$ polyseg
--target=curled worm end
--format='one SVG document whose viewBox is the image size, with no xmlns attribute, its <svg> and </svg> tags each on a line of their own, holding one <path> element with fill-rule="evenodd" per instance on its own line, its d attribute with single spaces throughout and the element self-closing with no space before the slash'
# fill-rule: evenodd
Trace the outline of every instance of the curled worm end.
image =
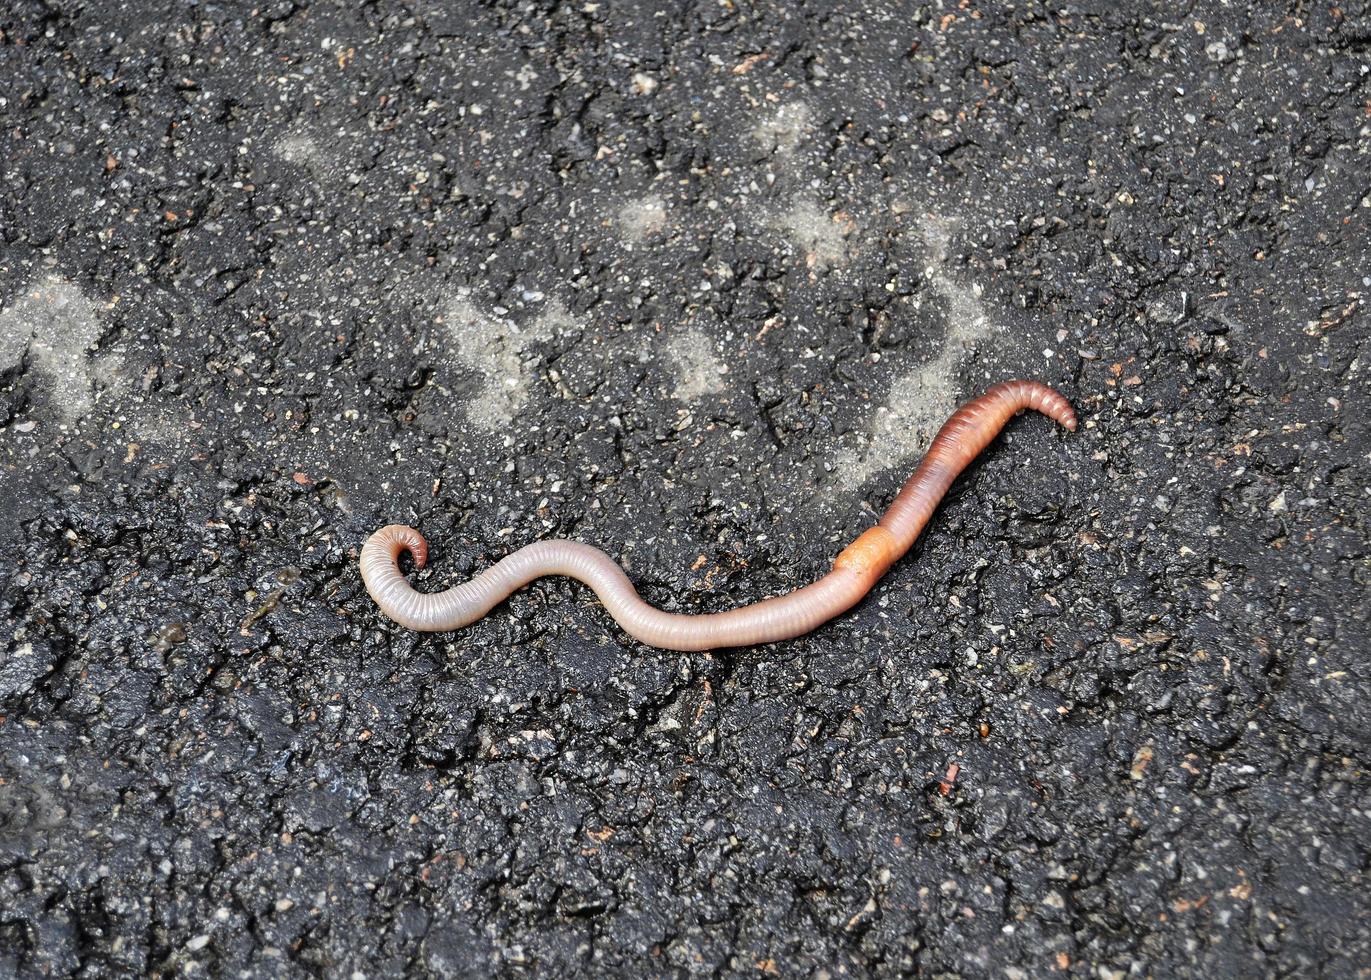
<svg viewBox="0 0 1371 980">
<path fill-rule="evenodd" d="M 423 597 L 410 586 L 400 569 L 398 559 L 402 552 L 409 551 L 417 568 L 423 568 L 427 558 L 427 542 L 417 530 L 401 525 L 388 525 L 373 533 L 363 545 L 359 558 L 361 576 L 368 592 L 377 603 L 393 620 L 416 629 L 426 628 L 424 622 L 411 616 L 409 607 L 424 601 Z"/>
<path fill-rule="evenodd" d="M 375 532 L 364 545 L 363 552 L 364 562 L 368 553 L 383 555 L 392 562 L 397 561 L 400 554 L 407 551 L 411 554 L 416 569 L 421 569 L 426 565 L 428 554 L 428 543 L 421 533 L 414 529 L 403 525 L 388 525 Z"/>
<path fill-rule="evenodd" d="M 1025 392 L 1027 406 L 1045 414 L 1070 431 L 1076 431 L 1078 425 L 1076 413 L 1068 400 L 1054 389 L 1036 382 L 1016 381 L 1003 386 L 1016 394 Z"/>
</svg>

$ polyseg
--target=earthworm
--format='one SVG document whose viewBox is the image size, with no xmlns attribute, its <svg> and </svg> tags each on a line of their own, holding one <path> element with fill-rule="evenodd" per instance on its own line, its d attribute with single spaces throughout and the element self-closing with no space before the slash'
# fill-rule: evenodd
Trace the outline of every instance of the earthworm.
<svg viewBox="0 0 1371 980">
<path fill-rule="evenodd" d="M 517 589 L 539 577 L 564 574 L 590 586 L 609 613 L 626 632 L 643 643 L 660 648 L 687 651 L 750 646 L 801 636 L 858 603 L 892 564 L 909 550 L 958 474 L 993 440 L 1012 416 L 1025 409 L 1034 409 L 1073 431 L 1078 423 L 1071 405 L 1059 392 L 1039 382 L 1020 380 L 997 384 L 956 411 L 942 426 L 919 465 L 876 525 L 864 531 L 838 555 L 830 571 L 816 581 L 788 593 L 715 614 L 678 614 L 657 609 L 641 599 L 623 569 L 605 553 L 587 544 L 566 540 L 538 541 L 515 551 L 469 581 L 437 593 L 421 593 L 412 588 L 399 569 L 398 556 L 409 550 L 418 569 L 425 565 L 429 546 L 417 529 L 389 524 L 368 537 L 358 559 L 365 587 L 383 612 L 401 626 L 424 632 L 453 630 L 478 620 Z"/>
</svg>

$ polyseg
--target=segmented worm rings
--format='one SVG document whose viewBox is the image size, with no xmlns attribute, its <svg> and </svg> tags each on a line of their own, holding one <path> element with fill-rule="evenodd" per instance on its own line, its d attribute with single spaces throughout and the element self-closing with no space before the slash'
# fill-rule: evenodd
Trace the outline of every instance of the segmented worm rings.
<svg viewBox="0 0 1371 980">
<path fill-rule="evenodd" d="M 786 594 L 719 613 L 693 615 L 664 612 L 642 601 L 622 568 L 598 548 L 565 539 L 537 542 L 515 551 L 469 581 L 438 593 L 421 593 L 412 588 L 399 569 L 398 555 L 407 549 L 421 569 L 427 560 L 427 542 L 417 530 L 397 524 L 383 527 L 368 538 L 359 557 L 365 587 L 384 613 L 398 623 L 419 631 L 446 631 L 469 625 L 526 583 L 541 576 L 566 575 L 589 585 L 610 614 L 628 634 L 649 645 L 674 650 L 703 650 L 770 643 L 804 634 L 858 603 L 888 568 L 909 550 L 957 475 L 992 441 L 1012 416 L 1025 409 L 1037 410 L 1074 432 L 1078 422 L 1069 401 L 1053 389 L 1039 382 L 1019 380 L 998 384 L 957 410 L 941 428 L 921 463 L 876 525 L 861 533 L 836 559 L 831 570 L 817 581 Z"/>
</svg>

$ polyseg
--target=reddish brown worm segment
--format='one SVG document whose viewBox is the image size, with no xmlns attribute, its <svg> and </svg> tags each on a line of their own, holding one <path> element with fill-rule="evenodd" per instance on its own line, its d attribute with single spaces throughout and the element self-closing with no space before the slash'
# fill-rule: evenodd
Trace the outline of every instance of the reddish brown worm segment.
<svg viewBox="0 0 1371 980">
<path fill-rule="evenodd" d="M 792 592 L 723 612 L 697 615 L 665 612 L 642 601 L 622 568 L 602 551 L 577 541 L 555 540 L 532 543 L 516 551 L 467 582 L 438 593 L 421 593 L 412 588 L 399 569 L 398 556 L 407 549 L 420 569 L 427 560 L 427 542 L 417 530 L 399 525 L 389 525 L 372 534 L 361 549 L 360 568 L 366 588 L 383 612 L 399 624 L 418 631 L 446 631 L 473 623 L 530 580 L 549 575 L 566 575 L 589 585 L 622 629 L 645 644 L 672 650 L 703 650 L 763 644 L 802 635 L 857 604 L 888 569 L 909 550 L 957 475 L 992 441 L 1012 416 L 1025 409 L 1037 410 L 1074 432 L 1078 423 L 1070 403 L 1056 390 L 1037 382 L 1020 380 L 1000 383 L 956 411 L 940 429 L 926 455 L 876 526 L 867 529 L 840 553 L 827 575 Z"/>
</svg>

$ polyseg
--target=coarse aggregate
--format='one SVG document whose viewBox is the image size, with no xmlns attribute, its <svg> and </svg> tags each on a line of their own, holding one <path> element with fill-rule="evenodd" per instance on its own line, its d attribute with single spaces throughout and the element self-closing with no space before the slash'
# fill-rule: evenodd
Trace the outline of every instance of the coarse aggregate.
<svg viewBox="0 0 1371 980">
<path fill-rule="evenodd" d="M 0 976 L 1090 977 L 1366 976 L 1371 959 L 1371 381 L 1371 12 L 1365 2 L 702 2 L 8 0 L 0 20 Z M 1015 376 L 1059 386 L 1082 415 L 1076 434 L 1021 417 L 957 483 L 920 542 L 856 609 L 803 638 L 767 647 L 675 655 L 633 643 L 574 581 L 540 580 L 463 632 L 417 636 L 385 620 L 362 588 L 355 557 L 367 533 L 388 522 L 419 526 L 434 549 L 420 587 L 444 588 L 531 540 L 572 536 L 619 556 L 646 599 L 676 612 L 717 611 L 813 580 L 890 499 L 958 401 Z"/>
</svg>

